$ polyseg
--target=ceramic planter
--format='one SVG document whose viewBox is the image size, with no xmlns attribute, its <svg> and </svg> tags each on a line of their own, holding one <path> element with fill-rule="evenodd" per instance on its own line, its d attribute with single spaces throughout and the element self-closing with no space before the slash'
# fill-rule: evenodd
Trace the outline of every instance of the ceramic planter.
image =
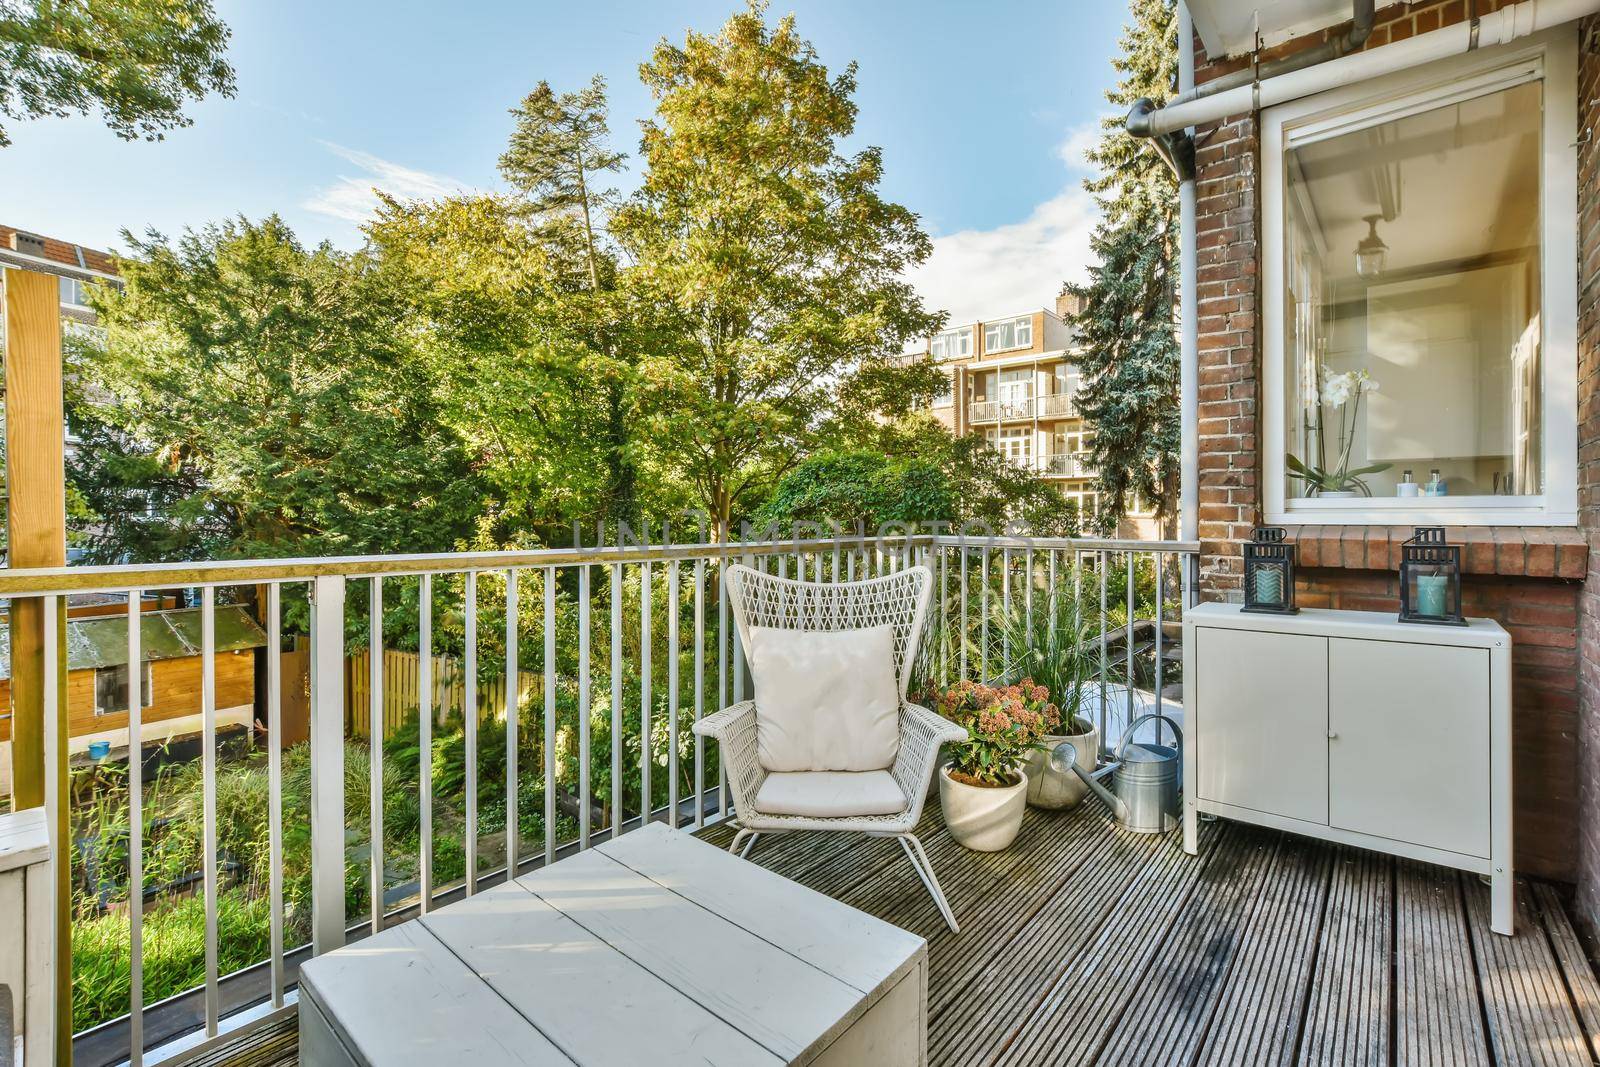
<svg viewBox="0 0 1600 1067">
<path fill-rule="evenodd" d="M 987 787 L 970 785 L 953 779 L 947 765 L 939 770 L 940 799 L 946 825 L 954 839 L 964 847 L 977 851 L 991 852 L 1002 850 L 1010 845 L 1019 832 L 1026 809 L 1027 773 L 1019 767 L 1017 784 L 1004 787 Z"/>
<path fill-rule="evenodd" d="M 1045 750 L 1030 752 L 1024 766 L 1028 779 L 1026 798 L 1028 804 L 1041 809 L 1056 810 L 1068 809 L 1077 805 L 1087 793 L 1087 787 L 1076 774 L 1056 770 L 1050 763 L 1051 752 L 1062 742 L 1071 742 L 1077 751 L 1076 764 L 1088 774 L 1096 770 L 1096 756 L 1099 750 L 1099 731 L 1091 725 L 1086 733 L 1077 734 L 1051 735 L 1044 738 Z"/>
</svg>

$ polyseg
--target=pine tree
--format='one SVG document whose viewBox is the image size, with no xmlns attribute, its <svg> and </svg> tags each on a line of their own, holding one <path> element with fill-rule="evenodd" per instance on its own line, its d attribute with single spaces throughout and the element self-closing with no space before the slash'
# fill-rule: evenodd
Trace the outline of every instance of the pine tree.
<svg viewBox="0 0 1600 1067">
<path fill-rule="evenodd" d="M 1155 506 L 1158 519 L 1169 523 L 1174 514 L 1179 474 L 1179 351 L 1174 329 L 1174 268 L 1178 235 L 1176 178 L 1147 144 L 1126 132 L 1121 116 L 1140 96 L 1162 101 L 1169 95 L 1176 77 L 1176 24 L 1174 0 L 1130 0 L 1130 18 L 1113 64 L 1120 78 L 1106 98 L 1119 108 L 1118 116 L 1105 119 L 1099 144 L 1086 155 L 1098 172 L 1084 183 L 1102 211 L 1090 241 L 1097 260 L 1087 284 L 1065 284 L 1064 289 L 1084 302 L 1076 321 L 1084 348 L 1079 406 L 1095 433 L 1090 451 L 1102 500 L 1102 523 L 1109 524 L 1137 498 Z"/>
</svg>

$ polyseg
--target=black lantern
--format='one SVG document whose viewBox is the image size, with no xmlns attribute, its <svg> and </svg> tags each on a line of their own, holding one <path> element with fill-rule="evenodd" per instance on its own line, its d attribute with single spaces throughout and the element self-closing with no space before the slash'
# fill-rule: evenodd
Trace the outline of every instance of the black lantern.
<svg viewBox="0 0 1600 1067">
<path fill-rule="evenodd" d="M 1298 612 L 1295 602 L 1295 572 L 1296 545 L 1286 540 L 1286 531 L 1279 527 L 1261 527 L 1254 530 L 1250 541 L 1244 544 L 1244 602 L 1242 611 L 1277 614 L 1294 614 Z"/>
<path fill-rule="evenodd" d="M 1402 558 L 1399 570 L 1401 607 L 1398 620 L 1404 622 L 1462 626 L 1467 623 L 1461 612 L 1460 576 L 1461 572 L 1461 548 L 1446 543 L 1444 527 L 1417 527 L 1412 537 L 1402 544 Z"/>
</svg>

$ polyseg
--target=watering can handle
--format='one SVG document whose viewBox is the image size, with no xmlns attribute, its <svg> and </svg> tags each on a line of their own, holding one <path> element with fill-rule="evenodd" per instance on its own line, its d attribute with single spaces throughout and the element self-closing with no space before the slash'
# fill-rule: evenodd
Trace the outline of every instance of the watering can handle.
<svg viewBox="0 0 1600 1067">
<path fill-rule="evenodd" d="M 1183 737 L 1181 729 L 1173 719 L 1164 714 L 1146 713 L 1135 719 L 1126 730 L 1115 754 L 1116 761 L 1120 762 L 1138 727 L 1146 721 L 1159 719 L 1166 722 L 1173 730 L 1177 737 L 1180 751 L 1182 751 Z"/>
</svg>

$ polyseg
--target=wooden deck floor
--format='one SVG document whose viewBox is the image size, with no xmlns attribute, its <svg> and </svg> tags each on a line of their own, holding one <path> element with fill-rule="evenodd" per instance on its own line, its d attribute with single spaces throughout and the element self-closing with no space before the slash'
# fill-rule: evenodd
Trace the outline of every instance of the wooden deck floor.
<svg viewBox="0 0 1600 1067">
<path fill-rule="evenodd" d="M 751 860 L 930 939 L 929 1049 L 933 1064 L 1290 1065 L 1586 1065 L 1600 1062 L 1600 987 L 1554 890 L 1538 884 L 1520 886 L 1518 935 L 1507 939 L 1488 932 L 1488 891 L 1475 877 L 1235 824 L 1204 824 L 1200 858 L 1183 856 L 1175 834 L 1163 839 L 1119 833 L 1093 802 L 1069 814 L 1030 812 L 1020 839 L 1002 854 L 977 854 L 958 847 L 942 826 L 935 803 L 922 828 L 923 840 L 963 929 L 950 935 L 895 842 L 837 835 L 799 834 L 758 840 Z M 732 830 L 719 826 L 703 832 L 707 840 L 725 845 Z M 276 1055 L 248 1062 L 292 1062 L 280 1045 Z"/>
<path fill-rule="evenodd" d="M 1017 844 L 999 855 L 970 853 L 952 842 L 934 809 L 924 825 L 925 843 L 963 930 L 950 935 L 895 843 L 820 835 L 762 838 L 751 857 L 754 861 L 930 939 L 930 1061 L 940 1064 L 1209 1064 L 1589 1065 L 1600 1050 L 1600 988 L 1555 892 L 1541 885 L 1522 886 L 1518 936 L 1508 939 L 1488 933 L 1488 890 L 1475 877 L 1235 824 L 1206 824 L 1199 859 L 1183 856 L 1175 834 L 1163 839 L 1123 834 L 1092 803 L 1064 816 L 1031 811 Z M 721 843 L 731 835 L 719 826 L 704 835 Z"/>
</svg>

